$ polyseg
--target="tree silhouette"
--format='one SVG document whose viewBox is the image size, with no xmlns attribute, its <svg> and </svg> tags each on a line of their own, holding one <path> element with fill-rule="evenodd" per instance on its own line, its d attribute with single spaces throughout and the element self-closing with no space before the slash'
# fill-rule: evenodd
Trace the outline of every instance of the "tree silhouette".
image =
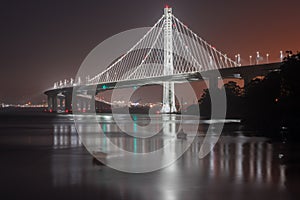
<svg viewBox="0 0 300 200">
<path fill-rule="evenodd" d="M 243 88 L 239 87 L 235 82 L 228 82 L 224 87 L 227 97 L 227 118 L 241 118 L 246 126 L 255 130 L 262 130 L 265 136 L 277 137 L 282 127 L 288 127 L 289 131 L 289 135 L 293 138 L 300 138 L 300 134 L 296 134 L 298 129 L 298 125 L 300 121 L 300 80 L 299 76 L 300 72 L 300 53 L 294 54 L 290 51 L 287 51 L 287 55 L 284 60 L 279 70 L 275 70 L 271 72 L 262 79 L 255 79 L 253 80 Z M 210 117 L 211 109 L 211 102 L 208 88 L 206 89 L 199 101 L 200 112 L 202 116 Z M 190 111 L 194 110 L 191 106 Z"/>
<path fill-rule="evenodd" d="M 229 82 L 223 86 L 225 90 L 227 101 L 227 110 L 226 117 L 229 118 L 234 118 L 241 117 L 240 109 L 241 109 L 243 103 L 242 102 L 243 89 L 239 86 L 238 86 L 236 82 L 231 81 Z M 199 101 L 200 110 L 200 114 L 203 116 L 210 117 L 211 115 L 211 101 L 209 91 L 208 89 L 205 89 L 203 94 Z"/>
</svg>

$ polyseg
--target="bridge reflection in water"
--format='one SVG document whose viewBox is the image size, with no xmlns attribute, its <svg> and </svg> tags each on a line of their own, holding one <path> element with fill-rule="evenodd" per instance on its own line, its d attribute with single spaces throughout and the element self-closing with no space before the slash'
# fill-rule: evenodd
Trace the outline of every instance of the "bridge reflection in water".
<svg viewBox="0 0 300 200">
<path fill-rule="evenodd" d="M 278 149 L 274 144 L 268 143 L 265 138 L 257 137 L 246 137 L 240 132 L 238 136 L 234 136 L 234 131 L 232 134 L 221 136 L 218 142 L 211 153 L 203 159 L 198 159 L 198 153 L 203 141 L 205 131 L 209 124 L 201 122 L 198 134 L 190 147 L 180 159 L 172 165 L 160 171 L 154 173 L 151 181 L 156 182 L 163 187 L 172 187 L 174 182 L 184 184 L 190 181 L 197 185 L 200 180 L 209 185 L 221 185 L 227 180 L 229 185 L 248 185 L 252 187 L 264 187 L 273 189 L 284 190 L 286 180 L 285 169 L 285 165 L 280 165 L 278 161 Z M 94 171 L 90 174 L 85 173 L 87 169 L 95 169 L 91 164 L 92 158 L 80 148 L 69 148 L 82 146 L 73 124 L 54 124 L 53 144 L 54 148 L 68 149 L 73 155 L 65 157 L 65 159 L 62 163 L 60 153 L 52 155 L 52 176 L 54 186 L 60 186 L 67 185 L 71 182 L 74 184 L 82 184 L 82 182 L 92 182 L 96 184 L 104 177 L 112 175 L 115 180 L 124 187 L 130 187 L 122 175 L 114 173 L 108 168 L 102 165 L 102 173 L 98 173 Z M 178 130 L 177 120 L 167 121 L 168 125 L 173 132 L 168 132 L 168 130 L 162 130 L 170 137 L 165 137 L 162 133 L 150 140 L 143 140 L 121 134 L 120 130 L 109 115 L 104 115 L 100 117 L 105 120 L 101 123 L 101 127 L 108 137 L 101 140 L 103 151 L 109 151 L 109 146 L 106 146 L 107 140 L 128 151 L 140 153 L 153 151 L 162 147 L 172 139 L 177 140 L 176 144 L 168 146 L 174 150 L 181 145 L 184 140 L 189 140 L 190 135 L 185 138 L 175 138 L 174 130 Z M 138 132 L 139 128 L 138 123 L 148 123 L 146 118 L 142 117 L 142 120 L 137 120 L 136 123 L 128 124 L 133 132 Z M 157 124 L 153 124 L 153 131 L 156 131 L 161 127 Z M 211 137 L 215 137 L 212 133 Z M 140 163 L 132 163 L 137 165 Z M 104 179 L 103 184 L 106 184 Z"/>
</svg>

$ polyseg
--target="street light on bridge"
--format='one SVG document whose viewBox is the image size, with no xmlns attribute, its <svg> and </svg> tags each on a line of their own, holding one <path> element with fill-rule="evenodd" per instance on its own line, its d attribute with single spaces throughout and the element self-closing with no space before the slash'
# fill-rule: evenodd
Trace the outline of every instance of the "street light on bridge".
<svg viewBox="0 0 300 200">
<path fill-rule="evenodd" d="M 283 51 L 280 51 L 280 60 L 282 63 L 284 56 L 283 55 Z"/>
<path fill-rule="evenodd" d="M 241 59 L 240 54 L 238 54 L 237 57 L 237 62 L 240 66 Z"/>
<path fill-rule="evenodd" d="M 256 64 L 259 64 L 260 54 L 258 50 L 256 53 L 257 54 L 256 59 Z"/>
<path fill-rule="evenodd" d="M 267 53 L 266 56 L 267 63 L 269 63 L 269 55 L 271 54 Z"/>
</svg>

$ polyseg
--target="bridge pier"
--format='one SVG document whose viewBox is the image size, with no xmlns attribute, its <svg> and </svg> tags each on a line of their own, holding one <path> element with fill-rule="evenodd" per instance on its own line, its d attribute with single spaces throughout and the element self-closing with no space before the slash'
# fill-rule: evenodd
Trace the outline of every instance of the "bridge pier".
<svg viewBox="0 0 300 200">
<path fill-rule="evenodd" d="M 219 77 L 217 76 L 210 76 L 208 77 L 209 81 L 209 90 L 215 90 L 219 88 L 218 85 L 219 81 Z"/>
<path fill-rule="evenodd" d="M 95 109 L 95 95 L 91 95 L 91 98 L 89 102 L 88 110 L 89 112 L 93 112 Z"/>
<path fill-rule="evenodd" d="M 45 92 L 44 94 L 47 95 L 48 105 L 48 111 L 51 112 L 57 112 L 59 111 L 64 112 L 68 111 L 68 112 L 72 110 L 72 92 L 73 88 L 69 87 L 71 88 L 66 88 L 51 90 Z"/>
<path fill-rule="evenodd" d="M 76 105 L 73 105 L 73 109 L 80 112 L 86 112 L 86 104 L 85 100 L 81 98 L 77 98 Z"/>
<path fill-rule="evenodd" d="M 88 102 L 88 109 L 87 107 L 88 112 L 94 112 L 95 110 L 95 91 L 88 91 L 87 94 L 88 95 L 91 97 L 88 101 L 87 104 Z"/>
<path fill-rule="evenodd" d="M 65 106 L 64 108 L 65 112 L 71 112 L 72 110 L 72 92 L 64 92 L 65 99 L 64 97 L 65 102 Z"/>
<path fill-rule="evenodd" d="M 177 110 L 175 104 L 175 92 L 174 83 L 172 82 L 164 82 L 163 85 L 163 103 L 161 111 L 163 113 L 173 113 L 177 112 Z"/>
<path fill-rule="evenodd" d="M 48 111 L 52 110 L 52 102 L 51 104 L 52 100 L 52 98 L 49 94 L 47 98 L 48 105 L 48 109 L 47 107 Z"/>
<path fill-rule="evenodd" d="M 52 112 L 56 112 L 57 110 L 57 94 L 52 94 L 50 95 L 49 93 L 48 98 L 48 111 Z"/>
<path fill-rule="evenodd" d="M 86 100 L 82 100 L 81 103 L 80 107 L 81 105 L 81 110 L 82 112 L 86 112 L 87 110 L 87 101 Z"/>
<path fill-rule="evenodd" d="M 49 94 L 47 100 L 48 106 L 47 110 L 49 111 L 52 110 L 52 104 L 51 106 L 52 98 Z"/>
<path fill-rule="evenodd" d="M 78 98 L 76 102 L 73 102 L 72 107 L 73 110 L 79 111 L 81 108 L 80 101 Z"/>
<path fill-rule="evenodd" d="M 95 110 L 95 97 L 94 92 L 84 91 L 78 94 L 77 95 L 76 102 L 74 102 L 73 106 L 71 103 L 71 99 L 68 99 L 73 95 L 70 95 L 70 94 L 66 96 L 66 110 L 70 110 L 68 108 L 72 107 L 72 109 L 81 112 L 94 112 Z"/>
<path fill-rule="evenodd" d="M 56 100 L 58 100 L 59 104 L 57 107 L 57 110 L 56 111 L 64 112 L 64 95 L 63 97 L 62 93 L 59 93 L 57 96 Z"/>
<path fill-rule="evenodd" d="M 53 111 L 56 112 L 57 112 L 57 95 L 55 95 L 52 99 Z"/>
</svg>

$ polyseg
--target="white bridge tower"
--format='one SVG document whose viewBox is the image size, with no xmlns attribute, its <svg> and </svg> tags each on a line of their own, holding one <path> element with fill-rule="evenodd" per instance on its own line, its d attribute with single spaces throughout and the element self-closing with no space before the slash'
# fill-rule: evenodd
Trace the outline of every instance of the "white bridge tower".
<svg viewBox="0 0 300 200">
<path fill-rule="evenodd" d="M 164 29 L 164 68 L 163 72 L 165 76 L 173 75 L 173 44 L 172 15 L 172 9 L 167 6 L 164 10 L 164 16 L 165 20 Z M 163 85 L 163 103 L 161 111 L 163 113 L 172 113 L 177 112 L 177 110 L 175 104 L 175 93 L 174 82 L 164 82 Z"/>
</svg>

